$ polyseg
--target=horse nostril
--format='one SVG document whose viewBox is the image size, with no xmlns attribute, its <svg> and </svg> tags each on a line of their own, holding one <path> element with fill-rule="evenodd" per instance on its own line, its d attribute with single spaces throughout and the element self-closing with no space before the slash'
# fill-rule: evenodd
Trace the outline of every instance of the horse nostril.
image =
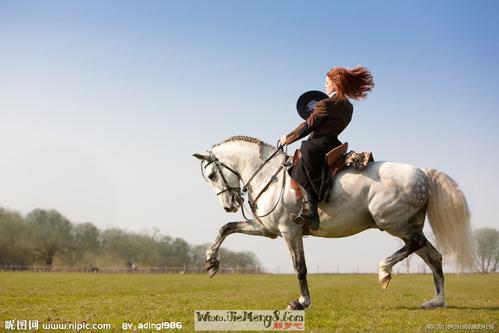
<svg viewBox="0 0 499 333">
<path fill-rule="evenodd" d="M 224 207 L 224 209 L 226 212 L 230 212 L 231 210 L 231 208 L 229 207 Z"/>
</svg>

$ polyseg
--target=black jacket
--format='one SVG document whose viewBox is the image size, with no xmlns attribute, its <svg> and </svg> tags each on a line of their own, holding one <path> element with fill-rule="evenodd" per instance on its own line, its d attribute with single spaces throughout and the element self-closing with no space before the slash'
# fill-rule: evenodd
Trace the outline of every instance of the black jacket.
<svg viewBox="0 0 499 333">
<path fill-rule="evenodd" d="M 316 105 L 314 110 L 305 122 L 301 123 L 297 128 L 287 135 L 285 144 L 290 144 L 312 133 L 311 139 L 316 139 L 324 137 L 335 138 L 344 130 L 351 121 L 353 110 L 352 104 L 348 100 L 342 101 L 338 101 L 333 97 L 319 101 Z"/>
<path fill-rule="evenodd" d="M 302 157 L 299 161 L 288 170 L 291 177 L 295 180 L 308 192 L 319 200 L 324 197 L 326 188 L 324 185 L 325 178 L 329 176 L 329 172 L 326 168 L 325 163 L 325 155 L 332 149 L 342 144 L 337 137 L 347 126 L 351 120 L 353 112 L 353 106 L 348 100 L 340 101 L 333 97 L 318 102 L 309 118 L 286 136 L 286 144 L 289 144 L 311 133 L 307 141 L 303 141 L 300 149 Z"/>
</svg>

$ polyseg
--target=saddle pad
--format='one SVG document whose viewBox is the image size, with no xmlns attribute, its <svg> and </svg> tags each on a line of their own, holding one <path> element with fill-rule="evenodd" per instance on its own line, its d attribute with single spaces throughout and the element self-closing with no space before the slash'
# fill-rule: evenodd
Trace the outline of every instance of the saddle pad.
<svg viewBox="0 0 499 333">
<path fill-rule="evenodd" d="M 351 151 L 346 155 L 345 160 L 345 164 L 346 166 L 350 166 L 357 170 L 361 170 L 367 167 L 368 163 L 374 161 L 373 154 L 370 152 L 362 152 L 358 153 L 358 152 Z"/>
</svg>

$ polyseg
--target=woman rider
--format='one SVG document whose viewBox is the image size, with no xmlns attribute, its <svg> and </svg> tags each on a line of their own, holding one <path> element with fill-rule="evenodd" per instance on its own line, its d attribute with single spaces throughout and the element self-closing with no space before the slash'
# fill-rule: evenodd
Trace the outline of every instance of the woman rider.
<svg viewBox="0 0 499 333">
<path fill-rule="evenodd" d="M 304 220 L 309 223 L 309 228 L 316 231 L 319 227 L 318 202 L 322 199 L 320 191 L 323 171 L 325 167 L 325 155 L 332 149 L 342 144 L 337 137 L 347 126 L 352 119 L 353 107 L 348 98 L 357 100 L 364 99 L 374 86 L 372 75 L 369 70 L 362 66 L 358 66 L 350 69 L 342 67 L 334 67 L 326 74 L 325 89 L 329 97 L 316 103 L 310 116 L 293 131 L 279 139 L 278 145 L 288 145 L 311 133 L 307 141 L 302 141 L 301 150 L 302 158 L 292 167 L 288 171 L 291 177 L 299 184 L 303 194 L 301 209 L 295 221 L 299 222 Z"/>
</svg>

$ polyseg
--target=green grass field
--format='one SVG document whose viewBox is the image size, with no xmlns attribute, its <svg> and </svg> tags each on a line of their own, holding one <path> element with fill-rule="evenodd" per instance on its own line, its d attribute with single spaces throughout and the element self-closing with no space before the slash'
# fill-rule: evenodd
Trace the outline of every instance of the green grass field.
<svg viewBox="0 0 499 333">
<path fill-rule="evenodd" d="M 183 323 L 183 331 L 193 331 L 193 309 L 284 309 L 287 302 L 298 297 L 298 283 L 293 275 L 217 275 L 211 280 L 205 275 L 156 275 L 69 273 L 4 273 L 0 274 L 0 328 L 3 329 L 5 320 L 24 320 L 35 319 L 41 322 L 99 322 L 112 323 L 117 331 L 123 322 L 150 322 L 179 321 Z M 306 332 L 321 332 L 379 331 L 388 332 L 429 332 L 426 324 L 495 324 L 497 332 L 499 321 L 499 275 L 446 275 L 447 308 L 421 310 L 418 305 L 434 296 L 432 275 L 394 275 L 389 287 L 386 291 L 381 290 L 375 274 L 360 275 L 309 275 L 309 284 L 312 296 L 312 306 L 306 313 Z"/>
</svg>

